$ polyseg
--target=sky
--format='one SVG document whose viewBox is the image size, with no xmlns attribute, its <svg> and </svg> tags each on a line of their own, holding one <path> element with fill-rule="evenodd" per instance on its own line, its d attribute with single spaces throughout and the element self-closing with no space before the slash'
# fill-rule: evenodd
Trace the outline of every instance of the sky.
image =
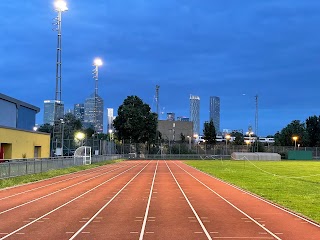
<svg viewBox="0 0 320 240">
<path fill-rule="evenodd" d="M 114 108 L 116 113 L 126 96 L 137 95 L 156 112 L 155 93 L 155 85 L 160 85 L 159 105 L 161 110 L 160 119 L 165 119 L 166 112 L 175 112 L 176 116 L 189 116 L 189 94 L 200 96 L 201 102 L 201 127 L 209 118 L 209 96 L 219 96 L 221 101 L 221 129 L 242 129 L 246 132 L 249 125 L 255 125 L 255 95 L 259 96 L 258 106 L 259 136 L 274 135 L 293 120 L 305 121 L 307 117 L 320 114 L 319 97 L 320 77 L 320 1 L 316 0 L 303 1 L 299 0 L 227 0 L 123 0 L 119 1 L 103 0 L 67 0 L 69 11 L 62 13 L 62 99 L 65 103 L 65 109 L 73 108 L 73 104 L 83 102 L 94 90 L 94 81 L 92 77 L 93 61 L 95 57 L 101 57 L 104 63 L 99 72 L 99 94 L 104 100 L 104 108 Z M 43 118 L 43 100 L 54 99 L 55 93 L 55 77 L 57 34 L 53 29 L 52 23 L 57 14 L 54 10 L 53 0 L 12 1 L 2 0 L 0 4 L 1 11 L 0 24 L 2 32 L 0 40 L 0 93 L 27 102 L 40 108 L 41 112 L 37 116 L 37 123 L 42 124 Z"/>
</svg>

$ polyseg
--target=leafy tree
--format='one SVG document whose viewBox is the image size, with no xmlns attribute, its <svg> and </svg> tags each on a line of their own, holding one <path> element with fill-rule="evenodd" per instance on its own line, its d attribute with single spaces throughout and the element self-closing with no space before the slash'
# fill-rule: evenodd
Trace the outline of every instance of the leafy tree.
<svg viewBox="0 0 320 240">
<path fill-rule="evenodd" d="M 307 136 L 305 126 L 305 124 L 300 122 L 299 120 L 294 120 L 279 132 L 278 131 L 275 135 L 275 143 L 276 145 L 287 146 L 291 146 L 295 143 L 294 142 L 292 138 L 293 136 L 297 136 L 298 138 L 297 142 L 301 143 L 304 145 L 306 145 L 307 141 Z"/>
<path fill-rule="evenodd" d="M 320 115 L 319 117 L 315 116 L 311 116 L 307 119 L 306 120 L 306 130 L 308 137 L 308 146 L 312 147 L 319 146 L 320 144 Z"/>
<path fill-rule="evenodd" d="M 144 103 L 139 97 L 135 96 L 128 96 L 118 110 L 118 115 L 114 121 L 114 126 L 117 131 L 117 135 L 119 139 L 124 141 L 129 140 L 135 143 L 147 143 L 155 142 L 157 127 L 157 114 L 151 112 L 151 109 L 149 105 Z"/>
<path fill-rule="evenodd" d="M 82 129 L 82 124 L 80 120 L 75 117 L 76 116 L 71 113 L 66 113 L 63 119 L 64 123 L 64 138 L 67 139 L 73 139 L 76 132 Z"/>
<path fill-rule="evenodd" d="M 180 134 L 181 142 L 182 143 L 184 143 L 186 140 L 186 136 L 182 133 Z"/>
<path fill-rule="evenodd" d="M 37 131 L 46 133 L 50 133 L 52 138 L 53 126 L 47 123 L 42 125 L 37 129 Z"/>
<path fill-rule="evenodd" d="M 244 135 L 242 133 L 238 132 L 235 132 L 230 135 L 234 137 L 235 137 L 234 142 L 232 142 L 236 145 L 243 145 L 244 143 Z"/>
<path fill-rule="evenodd" d="M 204 140 L 205 140 L 207 144 L 214 144 L 212 145 L 216 144 L 216 132 L 213 122 L 213 120 L 210 120 L 210 122 L 205 122 L 204 124 L 204 128 L 203 132 L 204 136 Z"/>
</svg>

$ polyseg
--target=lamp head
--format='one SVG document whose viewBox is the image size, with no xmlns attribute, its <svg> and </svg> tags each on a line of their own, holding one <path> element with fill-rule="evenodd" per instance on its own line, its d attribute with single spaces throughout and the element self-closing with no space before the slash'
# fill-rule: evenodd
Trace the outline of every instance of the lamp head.
<svg viewBox="0 0 320 240">
<path fill-rule="evenodd" d="M 63 0 L 56 0 L 54 3 L 55 10 L 59 12 L 63 12 L 68 10 L 68 8 L 66 2 Z"/>
<path fill-rule="evenodd" d="M 94 66 L 102 66 L 103 64 L 102 60 L 100 58 L 96 58 L 94 61 Z"/>
</svg>

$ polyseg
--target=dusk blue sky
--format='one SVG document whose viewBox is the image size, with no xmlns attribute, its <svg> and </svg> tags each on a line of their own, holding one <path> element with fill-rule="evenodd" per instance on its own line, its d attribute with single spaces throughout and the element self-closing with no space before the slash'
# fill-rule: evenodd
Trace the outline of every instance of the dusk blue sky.
<svg viewBox="0 0 320 240">
<path fill-rule="evenodd" d="M 231 0 L 227 1 L 207 0 L 89 0 L 68 0 L 69 11 L 64 13 L 62 30 L 63 60 L 62 99 L 65 103 L 66 108 L 73 108 L 73 103 L 80 103 L 94 91 L 94 81 L 91 74 L 93 68 L 92 64 L 94 57 L 101 57 L 105 63 L 100 69 L 99 86 L 99 94 L 105 100 L 105 108 L 110 107 L 116 110 L 128 95 L 138 95 L 156 111 L 154 98 L 156 85 L 160 85 L 160 106 L 165 112 L 175 112 L 177 116 L 189 116 L 189 94 L 198 95 L 201 99 L 201 126 L 209 117 L 209 96 L 217 96 L 221 97 L 221 129 L 247 129 L 250 123 L 254 128 L 255 104 L 254 95 L 259 94 L 259 135 L 274 134 L 295 119 L 303 121 L 309 116 L 320 114 L 319 98 L 320 78 L 320 0 L 303 0 Z M 43 100 L 55 98 L 55 63 L 57 35 L 52 29 L 52 19 L 56 17 L 52 1 L 48 0 L 14 1 L 2 0 L 0 4 L 1 11 L 0 24 L 2 35 L 0 39 L 0 92 L 39 107 L 41 111 L 36 118 L 41 125 L 43 117 Z"/>
</svg>

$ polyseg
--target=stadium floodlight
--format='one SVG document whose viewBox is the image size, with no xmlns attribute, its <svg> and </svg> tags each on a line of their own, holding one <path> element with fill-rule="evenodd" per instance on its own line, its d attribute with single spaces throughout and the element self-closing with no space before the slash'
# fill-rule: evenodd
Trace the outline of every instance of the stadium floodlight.
<svg viewBox="0 0 320 240">
<path fill-rule="evenodd" d="M 94 66 L 98 66 L 98 67 L 103 65 L 103 63 L 101 59 L 100 58 L 96 58 L 94 61 Z"/>
<path fill-rule="evenodd" d="M 297 143 L 298 137 L 297 136 L 293 136 L 292 139 L 294 140 L 295 144 L 294 150 L 296 150 Z"/>
<path fill-rule="evenodd" d="M 68 10 L 67 3 L 65 1 L 61 0 L 56 0 L 54 3 L 55 10 L 58 12 L 63 12 Z"/>
</svg>

